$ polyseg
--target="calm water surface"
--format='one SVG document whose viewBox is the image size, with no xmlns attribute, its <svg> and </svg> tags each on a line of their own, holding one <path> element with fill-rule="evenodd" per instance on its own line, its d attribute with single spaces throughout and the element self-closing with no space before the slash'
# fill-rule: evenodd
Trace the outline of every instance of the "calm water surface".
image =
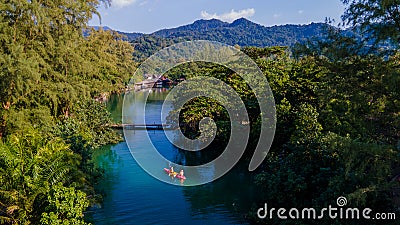
<svg viewBox="0 0 400 225">
<path fill-rule="evenodd" d="M 136 162 L 132 156 L 125 141 L 116 145 L 105 147 L 96 151 L 94 155 L 95 164 L 105 170 L 105 176 L 97 186 L 105 194 L 101 206 L 90 209 L 89 214 L 94 224 L 228 224 L 247 224 L 246 215 L 254 204 L 257 195 L 253 183 L 246 170 L 246 164 L 243 169 L 235 168 L 217 181 L 204 185 L 191 187 L 167 184 L 156 179 L 146 173 Z M 170 159 L 184 159 L 181 152 L 168 141 L 162 131 L 148 131 L 150 137 L 161 154 Z M 165 93 L 154 91 L 150 95 L 147 103 L 146 122 L 153 123 L 159 123 L 162 103 Z M 123 96 L 112 96 L 108 103 L 109 108 L 115 121 L 121 121 L 121 116 Z M 134 133 L 134 148 L 141 148 L 140 144 L 146 137 L 146 130 L 139 130 Z M 166 165 L 154 165 L 160 167 L 160 174 Z"/>
</svg>

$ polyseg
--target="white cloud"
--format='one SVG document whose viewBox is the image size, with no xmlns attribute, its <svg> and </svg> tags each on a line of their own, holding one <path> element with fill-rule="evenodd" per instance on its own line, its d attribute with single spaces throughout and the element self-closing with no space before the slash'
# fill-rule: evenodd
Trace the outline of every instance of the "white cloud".
<svg viewBox="0 0 400 225">
<path fill-rule="evenodd" d="M 280 15 L 282 14 L 279 14 L 275 13 L 273 16 L 274 19 L 276 19 L 282 16 Z"/>
<path fill-rule="evenodd" d="M 233 9 L 229 12 L 218 15 L 217 13 L 211 14 L 205 11 L 201 11 L 201 17 L 205 19 L 211 19 L 213 18 L 228 22 L 231 22 L 235 20 L 244 17 L 242 18 L 247 18 L 253 16 L 255 13 L 255 9 L 253 8 L 248 8 L 250 9 L 245 9 L 237 11 L 233 10 Z"/>
<path fill-rule="evenodd" d="M 112 6 L 121 7 L 119 8 L 124 7 L 130 5 L 136 2 L 138 0 L 112 0 Z"/>
<path fill-rule="evenodd" d="M 303 14 L 304 12 L 304 10 L 298 10 L 298 14 Z"/>
</svg>

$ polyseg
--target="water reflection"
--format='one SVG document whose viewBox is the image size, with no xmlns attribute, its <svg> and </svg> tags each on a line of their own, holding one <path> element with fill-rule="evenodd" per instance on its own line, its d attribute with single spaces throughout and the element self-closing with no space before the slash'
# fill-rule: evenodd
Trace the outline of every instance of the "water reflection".
<svg viewBox="0 0 400 225">
<path fill-rule="evenodd" d="M 169 185 L 159 181 L 148 175 L 134 160 L 125 142 L 96 151 L 94 156 L 95 164 L 105 170 L 105 178 L 97 185 L 105 194 L 101 207 L 92 209 L 91 214 L 94 224 L 230 224 L 246 224 L 245 216 L 251 208 L 256 196 L 246 165 L 238 166 L 217 181 L 205 185 L 190 187 Z M 192 163 L 201 158 L 207 160 L 207 154 L 198 153 L 190 154 L 174 147 L 166 138 L 162 131 L 150 131 L 149 135 L 153 140 L 157 140 L 156 144 L 161 154 L 171 161 L 184 164 Z M 118 121 L 121 114 L 117 109 L 121 109 L 123 96 L 111 96 L 110 100 L 114 99 L 110 107 L 114 120 Z M 146 157 L 145 146 L 141 145 L 146 134 L 144 130 L 134 132 L 135 151 L 142 151 L 142 157 Z M 158 107 L 166 92 L 152 92 L 149 107 Z M 200 178 L 213 175 L 200 170 L 192 174 L 185 171 L 185 175 L 188 179 L 182 184 L 184 185 L 192 179 L 204 179 Z M 160 164 L 153 164 L 165 178 L 179 185 L 182 181 L 178 179 L 172 179 L 163 171 L 163 167 L 169 166 L 165 161 Z M 146 115 L 146 120 L 150 121 L 159 117 L 156 110 L 153 114 Z M 180 170 L 179 165 L 175 170 Z M 131 105 L 134 111 L 135 105 Z"/>
<path fill-rule="evenodd" d="M 184 182 L 185 185 L 197 185 L 207 183 L 217 179 L 230 170 L 239 159 L 243 152 L 242 146 L 247 143 L 246 135 L 240 135 L 230 139 L 226 151 L 221 147 L 214 148 L 217 145 L 211 145 L 207 150 L 185 152 L 174 147 L 165 136 L 172 137 L 171 141 L 175 144 L 179 144 L 174 136 L 185 139 L 187 138 L 178 135 L 180 131 L 175 130 L 161 131 L 143 131 L 128 129 L 124 129 L 124 135 L 128 146 L 138 164 L 150 174 L 158 179 L 168 183 L 175 184 L 160 171 L 160 166 L 165 165 L 175 165 L 184 168 L 186 174 L 190 175 L 190 179 Z M 124 124 L 159 124 L 165 124 L 167 113 L 172 107 L 172 102 L 163 100 L 168 93 L 160 91 L 142 91 L 135 93 L 129 93 L 124 96 L 123 119 Z M 241 130 L 247 127 L 235 126 L 236 133 L 246 133 Z M 192 142 L 193 145 L 198 142 Z"/>
</svg>

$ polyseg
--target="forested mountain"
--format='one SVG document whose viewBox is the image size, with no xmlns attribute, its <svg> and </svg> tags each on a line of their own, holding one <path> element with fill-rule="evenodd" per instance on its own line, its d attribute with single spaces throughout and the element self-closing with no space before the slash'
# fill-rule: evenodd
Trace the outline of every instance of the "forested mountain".
<svg viewBox="0 0 400 225">
<path fill-rule="evenodd" d="M 323 23 L 312 23 L 308 25 L 285 25 L 266 27 L 243 18 L 235 20 L 231 23 L 223 22 L 217 19 L 203 20 L 198 20 L 191 24 L 169 29 L 163 29 L 150 34 L 132 33 L 127 33 L 121 32 L 119 33 L 127 35 L 129 40 L 135 43 L 140 43 L 140 41 L 146 39 L 140 39 L 140 37 L 149 36 L 153 36 L 161 38 L 167 38 L 172 39 L 179 38 L 192 40 L 195 39 L 200 39 L 217 41 L 232 45 L 265 47 L 268 46 L 275 46 L 279 45 L 288 46 L 292 45 L 297 42 L 312 37 L 322 37 L 324 29 L 327 25 Z"/>
<path fill-rule="evenodd" d="M 190 40 L 207 40 L 225 43 L 229 45 L 250 46 L 262 47 L 279 46 L 291 46 L 298 42 L 300 42 L 312 37 L 323 37 L 326 29 L 328 25 L 321 23 L 312 23 L 308 25 L 286 25 L 266 27 L 243 18 L 235 20 L 231 23 L 227 23 L 216 19 L 206 20 L 198 20 L 191 24 L 169 29 L 163 29 L 150 34 L 130 33 L 120 33 L 126 35 L 128 40 L 132 42 L 136 50 L 134 54 L 136 60 L 141 61 L 149 56 L 156 51 L 162 48 L 178 42 Z"/>
<path fill-rule="evenodd" d="M 215 19 L 206 20 L 202 19 L 194 22 L 194 23 L 182 26 L 176 28 L 164 29 L 155 32 L 152 34 L 166 38 L 167 37 L 175 37 L 179 36 L 179 34 L 193 35 L 195 33 L 193 32 L 199 33 L 199 32 L 203 33 L 212 32 L 216 29 L 219 29 L 223 27 L 229 26 L 229 23 L 223 22 L 219 20 Z"/>
<path fill-rule="evenodd" d="M 327 25 L 320 23 L 314 23 L 307 25 L 289 25 L 266 27 L 255 23 L 243 18 L 242 18 L 229 23 L 225 23 L 215 19 L 209 20 L 198 20 L 192 24 L 172 29 L 167 29 L 158 31 L 152 34 L 160 37 L 169 38 L 200 39 L 223 42 L 230 45 L 251 46 L 263 47 L 270 46 L 290 46 L 297 42 L 310 37 L 322 36 L 324 28 Z"/>
<path fill-rule="evenodd" d="M 131 33 L 118 31 L 119 34 L 123 35 L 126 39 L 126 40 L 131 41 L 136 39 L 139 38 L 145 34 L 141 33 L 136 33 L 138 32 Z"/>
<path fill-rule="evenodd" d="M 353 46 L 358 53 L 362 55 L 371 53 L 375 54 L 383 49 L 390 50 L 395 49 L 395 44 L 388 42 L 381 42 L 377 44 L 372 32 L 362 32 L 360 27 L 345 29 L 339 29 L 324 23 L 313 23 L 306 25 L 295 25 L 291 24 L 268 27 L 255 23 L 244 18 L 240 18 L 230 23 L 225 22 L 215 19 L 206 20 L 202 19 L 189 24 L 173 28 L 159 30 L 149 34 L 133 32 L 132 33 L 117 31 L 120 34 L 134 46 L 134 61 L 141 62 L 158 50 L 179 42 L 193 40 L 205 40 L 216 41 L 231 45 L 262 47 L 283 46 L 293 46 L 297 43 L 303 43 L 311 41 L 313 43 L 326 40 L 335 33 L 340 33 L 345 36 L 358 43 L 357 47 Z M 104 25 L 103 30 L 113 30 Z M 99 29 L 99 26 L 94 26 L 95 31 Z"/>
<path fill-rule="evenodd" d="M 322 37 L 325 29 L 327 25 L 323 23 L 313 23 L 306 25 L 283 25 L 268 27 L 255 23 L 244 18 L 240 18 L 230 23 L 224 22 L 217 19 L 203 20 L 205 19 L 198 20 L 190 24 L 172 28 L 159 30 L 149 34 L 146 34 L 135 32 L 130 33 L 117 31 L 117 32 L 126 36 L 128 40 L 134 43 L 141 43 L 149 37 L 172 39 L 176 39 L 177 38 L 191 40 L 199 39 L 217 41 L 232 45 L 264 47 L 269 46 L 276 46 L 280 45 L 285 46 L 290 46 L 299 41 L 312 37 Z M 104 25 L 103 30 L 110 30 L 112 29 Z M 97 26 L 92 26 L 96 31 L 99 27 Z"/>
<path fill-rule="evenodd" d="M 125 39 L 131 41 L 136 39 L 144 35 L 143 33 L 135 32 L 128 32 L 116 31 L 120 34 L 123 35 Z M 113 29 L 107 26 L 92 26 L 90 27 L 97 31 L 101 28 L 105 31 L 114 31 Z M 87 35 L 90 33 L 88 32 L 83 33 L 86 35 Z"/>
</svg>

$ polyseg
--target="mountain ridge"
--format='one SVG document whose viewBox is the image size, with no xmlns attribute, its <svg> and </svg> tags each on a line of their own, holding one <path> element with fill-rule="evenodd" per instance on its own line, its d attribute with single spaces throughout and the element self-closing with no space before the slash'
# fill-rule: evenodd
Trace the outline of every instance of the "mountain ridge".
<svg viewBox="0 0 400 225">
<path fill-rule="evenodd" d="M 144 60 L 158 50 L 179 42 L 195 40 L 205 40 L 221 42 L 233 46 L 235 45 L 244 46 L 269 47 L 274 46 L 293 46 L 295 43 L 302 42 L 310 38 L 322 38 L 326 35 L 325 31 L 329 25 L 322 23 L 314 23 L 303 25 L 290 24 L 267 27 L 253 22 L 244 18 L 240 18 L 230 23 L 224 22 L 216 19 L 206 20 L 198 20 L 190 24 L 173 28 L 159 30 L 149 34 L 144 34 L 133 39 L 127 39 L 135 46 L 134 59 L 140 61 Z"/>
<path fill-rule="evenodd" d="M 317 29 L 328 26 L 324 23 L 297 24 L 288 24 L 282 25 L 266 26 L 256 23 L 245 18 L 239 18 L 230 23 L 226 22 L 216 19 L 200 19 L 193 22 L 189 24 L 171 28 L 167 28 L 158 30 L 151 33 L 131 32 L 124 32 L 113 29 L 107 26 L 92 26 L 93 28 L 98 29 L 101 27 L 105 30 L 112 30 L 116 31 L 121 34 L 126 36 L 128 41 L 132 41 L 143 36 L 157 36 L 163 38 L 172 38 L 194 36 L 194 39 L 197 39 L 196 36 L 208 36 L 204 33 L 207 33 L 224 30 L 225 32 L 239 29 L 249 29 L 263 30 L 263 32 L 270 31 L 267 33 L 276 32 L 281 32 L 282 29 L 294 29 L 301 28 L 304 30 L 309 30 L 305 36 L 310 36 L 310 30 Z M 248 36 L 253 34 L 248 30 L 247 30 Z M 314 34 L 320 35 L 320 29 L 318 32 L 314 32 Z M 187 33 L 191 33 L 190 35 Z"/>
<path fill-rule="evenodd" d="M 235 45 L 244 46 L 269 47 L 274 46 L 292 46 L 296 43 L 302 42 L 310 38 L 324 38 L 326 34 L 326 30 L 330 25 L 323 23 L 314 23 L 298 25 L 292 24 L 269 26 L 269 27 L 256 23 L 244 18 L 240 18 L 230 23 L 215 19 L 206 20 L 204 19 L 197 20 L 189 24 L 172 28 L 162 29 L 148 34 L 140 33 L 117 32 L 125 36 L 125 39 L 132 43 L 135 49 L 134 56 L 134 60 L 142 61 L 158 50 L 179 42 L 195 40 L 205 40 L 221 42 L 233 46 Z"/>
</svg>

